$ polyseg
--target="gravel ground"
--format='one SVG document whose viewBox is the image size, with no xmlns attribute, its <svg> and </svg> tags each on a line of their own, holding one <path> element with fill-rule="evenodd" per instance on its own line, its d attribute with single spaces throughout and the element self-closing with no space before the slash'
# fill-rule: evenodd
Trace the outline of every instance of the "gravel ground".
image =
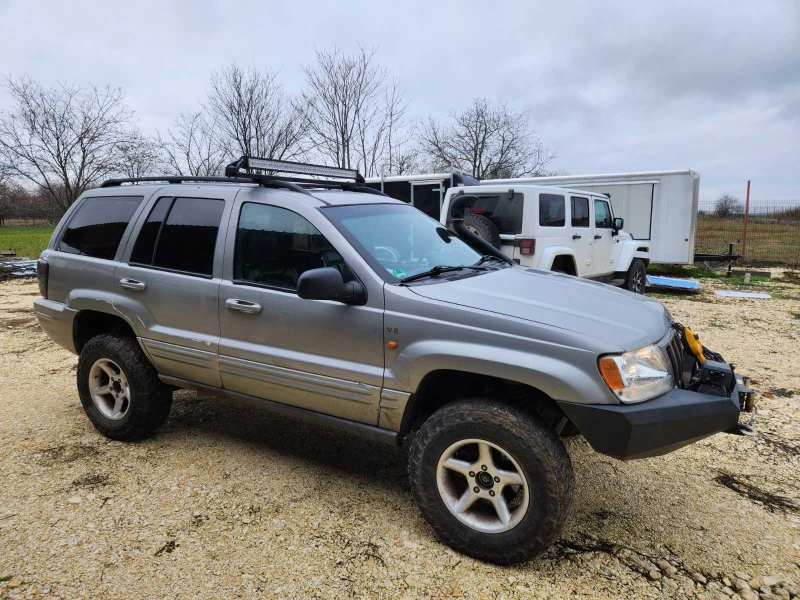
<svg viewBox="0 0 800 600">
<path fill-rule="evenodd" d="M 697 329 L 706 345 L 721 352 L 744 373 L 751 374 L 761 396 L 757 438 L 718 435 L 664 457 L 624 463 L 595 454 L 580 437 L 566 442 L 577 473 L 575 506 L 562 540 L 542 557 L 516 568 L 502 568 L 465 558 L 437 542 L 415 508 L 409 493 L 405 450 L 386 447 L 192 392 L 179 391 L 169 421 L 151 438 L 132 445 L 101 438 L 82 413 L 75 386 L 76 358 L 52 344 L 39 328 L 29 308 L 38 291 L 35 281 L 0 282 L 0 598 L 217 598 L 248 597 L 289 598 L 531 598 L 701 597 L 796 598 L 800 581 L 800 285 L 773 282 L 760 287 L 777 295 L 772 301 L 715 298 L 709 290 L 724 284 L 707 282 L 702 295 L 661 297 L 678 320 Z"/>
</svg>

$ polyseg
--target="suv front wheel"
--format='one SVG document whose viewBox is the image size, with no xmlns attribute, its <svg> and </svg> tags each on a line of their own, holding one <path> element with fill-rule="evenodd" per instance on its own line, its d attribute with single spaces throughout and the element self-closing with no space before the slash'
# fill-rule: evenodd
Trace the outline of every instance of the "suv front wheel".
<svg viewBox="0 0 800 600">
<path fill-rule="evenodd" d="M 559 537 L 571 509 L 573 481 L 571 461 L 562 443 L 555 434 L 529 413 L 516 407 L 479 400 L 464 400 L 442 407 L 424 423 L 410 449 L 409 474 L 412 493 L 424 517 L 441 541 L 469 556 L 500 564 L 518 563 L 532 558 L 547 548 Z"/>
<path fill-rule="evenodd" d="M 82 349 L 78 360 L 77 381 L 80 398 L 85 412 L 95 427 L 106 436 L 113 439 L 126 441 L 143 437 L 159 427 L 168 417 L 172 401 L 172 391 L 159 380 L 157 373 L 133 337 L 104 333 L 89 340 Z"/>
<path fill-rule="evenodd" d="M 626 275 L 625 288 L 626 289 L 635 293 L 644 294 L 646 283 L 646 267 L 644 262 L 639 259 L 634 259 L 632 262 Z"/>
</svg>

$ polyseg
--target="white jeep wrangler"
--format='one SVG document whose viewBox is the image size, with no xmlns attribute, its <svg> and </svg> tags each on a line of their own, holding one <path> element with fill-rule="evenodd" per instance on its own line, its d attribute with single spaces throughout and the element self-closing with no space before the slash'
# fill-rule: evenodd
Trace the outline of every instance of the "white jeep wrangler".
<svg viewBox="0 0 800 600">
<path fill-rule="evenodd" d="M 602 194 L 556 187 L 525 184 L 515 185 L 482 185 L 451 188 L 445 194 L 440 221 L 451 229 L 450 205 L 453 198 L 462 194 L 476 196 L 464 219 L 464 225 L 523 266 L 565 273 L 617 285 L 637 293 L 644 293 L 646 268 L 649 263 L 649 241 L 636 240 L 622 229 L 624 219 L 614 217 L 608 197 Z"/>
</svg>

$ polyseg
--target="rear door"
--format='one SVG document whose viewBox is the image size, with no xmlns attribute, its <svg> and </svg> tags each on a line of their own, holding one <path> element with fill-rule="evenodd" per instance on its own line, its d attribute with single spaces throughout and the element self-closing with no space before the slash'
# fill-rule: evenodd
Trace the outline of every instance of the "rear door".
<svg viewBox="0 0 800 600">
<path fill-rule="evenodd" d="M 592 273 L 592 254 L 594 241 L 593 237 L 594 233 L 590 219 L 590 202 L 588 197 L 578 196 L 570 196 L 571 210 L 571 220 L 572 232 L 570 245 L 574 252 L 579 276 L 586 276 Z"/>
<path fill-rule="evenodd" d="M 122 263 L 115 272 L 115 283 L 129 300 L 129 306 L 139 323 L 143 345 L 158 369 L 162 373 L 214 386 L 220 385 L 217 361 L 219 339 L 218 292 L 222 270 L 223 243 L 221 226 L 232 207 L 235 190 L 204 189 L 200 187 L 180 191 L 179 195 L 155 194 L 129 244 Z"/>
<path fill-rule="evenodd" d="M 357 276 L 350 266 L 356 260 L 355 251 L 315 208 L 288 203 L 276 198 L 273 204 L 249 201 L 244 191 L 235 206 L 227 242 L 225 277 L 221 285 L 219 303 L 221 334 L 219 365 L 224 388 L 242 393 L 364 423 L 377 424 L 384 365 L 383 336 L 383 286 L 369 288 L 366 306 L 353 306 L 331 301 L 302 300 L 296 293 L 297 280 L 307 270 L 324 267 L 337 268 L 346 279 Z"/>
<path fill-rule="evenodd" d="M 609 274 L 613 272 L 614 265 L 613 246 L 614 241 L 612 236 L 613 226 L 613 221 L 609 201 L 596 198 L 594 197 L 593 202 L 594 219 L 593 224 L 592 274 L 597 276 Z"/>
</svg>

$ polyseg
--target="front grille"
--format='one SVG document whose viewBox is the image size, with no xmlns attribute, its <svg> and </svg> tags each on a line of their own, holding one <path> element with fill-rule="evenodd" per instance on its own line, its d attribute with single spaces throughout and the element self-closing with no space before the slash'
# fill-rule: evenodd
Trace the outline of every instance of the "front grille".
<svg viewBox="0 0 800 600">
<path fill-rule="evenodd" d="M 666 343 L 661 346 L 665 351 L 670 363 L 673 377 L 673 384 L 676 388 L 681 386 L 683 350 L 680 338 L 677 331 L 673 331 Z"/>
</svg>

